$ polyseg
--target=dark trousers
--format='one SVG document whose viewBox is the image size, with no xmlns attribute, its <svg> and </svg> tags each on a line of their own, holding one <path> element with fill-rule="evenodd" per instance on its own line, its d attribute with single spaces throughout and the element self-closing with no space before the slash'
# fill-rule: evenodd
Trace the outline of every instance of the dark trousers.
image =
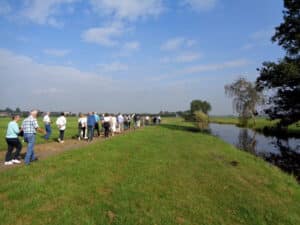
<svg viewBox="0 0 300 225">
<path fill-rule="evenodd" d="M 84 138 L 85 137 L 85 133 L 86 129 L 85 127 L 79 127 L 78 130 L 78 137 L 80 137 Z M 82 133 L 82 137 L 81 135 Z"/>
<path fill-rule="evenodd" d="M 64 134 L 65 130 L 60 130 L 59 133 L 59 138 L 62 142 L 64 139 Z"/>
<path fill-rule="evenodd" d="M 104 122 L 103 127 L 104 125 L 104 134 L 106 138 L 109 137 L 109 132 L 110 126 L 109 122 Z"/>
<path fill-rule="evenodd" d="M 97 131 L 97 136 L 100 136 L 99 124 L 100 123 L 96 122 L 94 128 L 95 131 Z"/>
<path fill-rule="evenodd" d="M 6 163 L 7 161 L 11 161 L 13 159 L 19 159 L 19 157 L 22 147 L 22 145 L 18 138 L 6 138 L 6 143 L 7 141 L 8 148 L 5 159 Z M 15 151 L 14 157 L 12 153 L 14 149 L 14 148 L 16 148 L 16 153 Z"/>
</svg>

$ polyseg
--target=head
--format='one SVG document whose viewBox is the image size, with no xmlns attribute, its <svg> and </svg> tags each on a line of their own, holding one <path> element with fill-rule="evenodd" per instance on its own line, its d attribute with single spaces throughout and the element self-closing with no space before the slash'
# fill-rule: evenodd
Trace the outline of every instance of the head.
<svg viewBox="0 0 300 225">
<path fill-rule="evenodd" d="M 62 111 L 60 115 L 62 116 L 65 116 L 65 113 L 63 112 Z"/>
<path fill-rule="evenodd" d="M 37 118 L 38 114 L 38 111 L 36 110 L 32 110 L 30 113 L 31 116 L 35 118 Z"/>
<path fill-rule="evenodd" d="M 18 115 L 13 115 L 12 118 L 12 120 L 18 122 L 20 120 L 20 116 Z"/>
<path fill-rule="evenodd" d="M 46 112 L 46 115 L 50 116 L 50 112 Z"/>
</svg>

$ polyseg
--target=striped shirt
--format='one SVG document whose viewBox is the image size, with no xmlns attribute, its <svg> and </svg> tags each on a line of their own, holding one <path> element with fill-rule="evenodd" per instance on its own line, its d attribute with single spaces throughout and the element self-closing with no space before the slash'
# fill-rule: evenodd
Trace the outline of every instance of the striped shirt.
<svg viewBox="0 0 300 225">
<path fill-rule="evenodd" d="M 36 130 L 39 126 L 36 119 L 31 116 L 30 116 L 25 119 L 24 120 L 22 124 L 22 128 L 25 134 L 26 133 L 31 134 L 35 134 L 36 132 Z"/>
</svg>

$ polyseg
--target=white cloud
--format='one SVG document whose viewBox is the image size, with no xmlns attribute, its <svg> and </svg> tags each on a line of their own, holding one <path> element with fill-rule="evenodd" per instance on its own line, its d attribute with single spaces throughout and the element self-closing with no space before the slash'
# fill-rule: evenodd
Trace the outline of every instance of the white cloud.
<svg viewBox="0 0 300 225">
<path fill-rule="evenodd" d="M 207 11 L 212 9 L 216 6 L 217 0 L 183 0 L 181 4 L 192 8 L 193 10 L 200 11 Z"/>
<path fill-rule="evenodd" d="M 126 57 L 131 55 L 136 52 L 140 50 L 140 43 L 137 41 L 130 41 L 132 42 L 128 42 L 124 43 L 119 52 L 114 55 L 116 57 Z"/>
<path fill-rule="evenodd" d="M 59 21 L 55 18 L 59 11 L 59 7 L 63 4 L 70 4 L 75 2 L 79 0 L 27 0 L 25 3 L 25 8 L 21 11 L 20 15 L 25 18 L 31 21 L 32 22 L 42 25 L 48 24 L 48 25 L 56 27 L 62 27 L 63 23 Z"/>
<path fill-rule="evenodd" d="M 170 75 L 171 74 L 159 76 L 158 77 L 154 77 L 153 80 L 160 80 L 172 78 L 178 76 L 187 75 L 191 74 L 207 72 L 224 70 L 226 69 L 242 67 L 248 65 L 250 62 L 248 60 L 242 59 L 238 59 L 240 60 L 225 61 L 227 62 L 212 64 L 204 64 L 192 66 L 187 67 L 181 70 L 176 71 Z"/>
<path fill-rule="evenodd" d="M 7 3 L 9 2 L 3 1 L 1 2 L 0 3 L 0 16 L 2 15 L 6 15 L 10 13 L 11 11 L 11 6 Z"/>
<path fill-rule="evenodd" d="M 192 53 L 184 53 L 178 56 L 177 56 L 175 60 L 178 62 L 192 62 L 200 58 L 201 56 L 202 55 L 198 53 L 194 53 L 190 52 Z"/>
<path fill-rule="evenodd" d="M 250 38 L 255 41 L 268 40 L 270 40 L 272 36 L 274 33 L 274 29 L 264 29 L 266 30 L 262 30 L 252 33 L 250 36 Z"/>
<path fill-rule="evenodd" d="M 247 43 L 240 48 L 240 49 L 245 51 L 250 50 L 257 47 L 266 45 L 271 43 L 271 38 L 275 32 L 273 28 L 267 28 L 263 30 L 259 30 L 249 35 L 248 39 L 249 39 L 248 43 Z"/>
<path fill-rule="evenodd" d="M 31 92 L 35 95 L 54 95 L 61 94 L 65 92 L 63 89 L 58 89 L 54 87 L 50 87 L 46 89 L 36 89 Z"/>
<path fill-rule="evenodd" d="M 115 39 L 121 36 L 125 31 L 125 29 L 122 23 L 112 23 L 114 24 L 102 27 L 97 27 L 91 28 L 83 32 L 82 37 L 82 39 L 86 42 L 98 44 L 104 46 L 110 47 L 115 46 L 119 43 L 119 42 Z"/>
<path fill-rule="evenodd" d="M 131 41 L 133 42 L 126 42 L 124 45 L 123 49 L 127 51 L 136 51 L 140 49 L 140 43 L 136 41 Z"/>
<path fill-rule="evenodd" d="M 241 47 L 241 50 L 249 50 L 254 48 L 255 46 L 256 45 L 252 43 L 248 43 L 244 45 Z"/>
<path fill-rule="evenodd" d="M 244 66 L 249 64 L 249 61 L 242 59 L 241 60 L 237 60 L 229 61 L 223 63 L 217 64 L 199 65 L 186 68 L 181 72 L 185 74 L 198 73 L 212 71 L 220 70 L 224 69 L 233 68 Z"/>
<path fill-rule="evenodd" d="M 183 37 L 176 37 L 171 39 L 170 39 L 166 41 L 166 42 L 161 45 L 161 50 L 168 51 L 172 51 L 177 50 L 181 48 L 185 48 L 188 47 L 188 48 L 193 46 L 197 43 L 196 41 L 191 39 L 187 39 Z"/>
<path fill-rule="evenodd" d="M 105 77 L 95 73 L 87 72 L 82 71 L 70 66 L 55 66 L 38 63 L 31 58 L 26 56 L 18 55 L 8 50 L 0 49 L 0 74 L 4 74 L 1 78 L 3 82 L 9 84 L 0 89 L 1 100 L 0 105 L 9 105 L 16 104 L 28 109 L 33 108 L 42 108 L 48 110 L 53 110 L 72 109 L 80 111 L 81 110 L 91 110 L 92 103 L 88 101 L 86 96 L 100 96 L 99 89 L 102 93 L 113 91 L 118 85 L 117 80 L 112 84 L 111 80 Z M 15 90 L 13 95 L 10 94 L 12 89 Z M 20 82 L 16 81 L 22 81 L 22 86 L 20 89 Z"/>
<path fill-rule="evenodd" d="M 70 50 L 66 49 L 44 49 L 43 52 L 48 55 L 59 57 L 61 57 L 65 56 L 71 52 Z"/>
<path fill-rule="evenodd" d="M 198 53 L 192 52 L 188 52 L 180 54 L 178 56 L 174 57 L 167 56 L 162 58 L 160 61 L 163 63 L 186 63 L 195 61 L 199 59 L 202 55 Z"/>
<path fill-rule="evenodd" d="M 113 63 L 104 64 L 100 64 L 98 67 L 100 71 L 100 72 L 109 73 L 118 72 L 122 72 L 127 71 L 129 67 L 127 66 L 129 65 L 118 62 L 111 62 Z"/>
<path fill-rule="evenodd" d="M 178 101 L 183 98 L 184 92 L 179 92 L 178 88 L 168 87 L 158 87 L 148 83 L 144 83 L 143 79 L 121 80 L 113 80 L 95 73 L 85 72 L 70 66 L 52 66 L 39 63 L 29 57 L 16 54 L 8 50 L 0 49 L 0 66 L 1 82 L 5 84 L 0 90 L 1 101 L 0 102 L 0 108 L 10 107 L 14 108 L 18 106 L 22 109 L 27 110 L 34 108 L 50 111 L 62 111 L 85 112 L 91 111 L 106 112 L 151 112 L 155 113 L 162 109 L 174 110 L 180 108 Z M 136 96 L 144 100 L 137 103 Z M 185 104 L 187 101 L 182 100 L 180 104 Z M 157 102 L 152 100 L 157 98 Z M 155 81 L 154 84 L 159 85 Z M 14 90 L 13 95 L 11 90 Z"/>
<path fill-rule="evenodd" d="M 144 18 L 148 16 L 156 16 L 160 14 L 163 10 L 163 7 L 162 0 L 91 0 L 91 3 L 94 9 L 95 10 L 101 14 L 105 13 L 111 15 L 117 19 L 135 20 L 139 18 Z"/>
</svg>

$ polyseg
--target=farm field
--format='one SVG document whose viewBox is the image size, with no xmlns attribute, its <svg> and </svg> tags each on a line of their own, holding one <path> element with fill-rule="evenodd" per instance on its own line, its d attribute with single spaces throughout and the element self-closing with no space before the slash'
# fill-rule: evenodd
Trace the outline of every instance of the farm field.
<svg viewBox="0 0 300 225">
<path fill-rule="evenodd" d="M 190 124 L 177 119 L 168 119 L 160 126 L 151 126 L 102 142 L 95 142 L 85 147 L 63 153 L 38 162 L 26 167 L 22 166 L 0 172 L 0 218 L 1 224 L 96 224 L 118 224 L 122 225 L 131 224 L 210 224 L 251 224 L 255 225 L 264 224 L 274 225 L 278 224 L 293 225 L 300 224 L 300 189 L 295 179 L 260 159 L 239 150 L 217 138 L 207 134 L 196 132 Z"/>
<path fill-rule="evenodd" d="M 276 123 L 277 125 L 278 120 L 275 120 L 271 121 L 265 118 L 259 117 L 256 120 L 256 124 L 254 124 L 252 120 L 249 120 L 247 127 L 259 131 L 264 131 L 262 130 L 267 129 L 271 130 L 276 128 Z M 225 124 L 230 124 L 239 125 L 239 122 L 237 117 L 218 117 L 212 116 L 214 117 L 210 117 L 210 122 L 214 123 Z M 293 124 L 288 127 L 287 133 L 293 135 L 300 135 L 300 122 L 298 121 L 298 122 Z"/>
</svg>

